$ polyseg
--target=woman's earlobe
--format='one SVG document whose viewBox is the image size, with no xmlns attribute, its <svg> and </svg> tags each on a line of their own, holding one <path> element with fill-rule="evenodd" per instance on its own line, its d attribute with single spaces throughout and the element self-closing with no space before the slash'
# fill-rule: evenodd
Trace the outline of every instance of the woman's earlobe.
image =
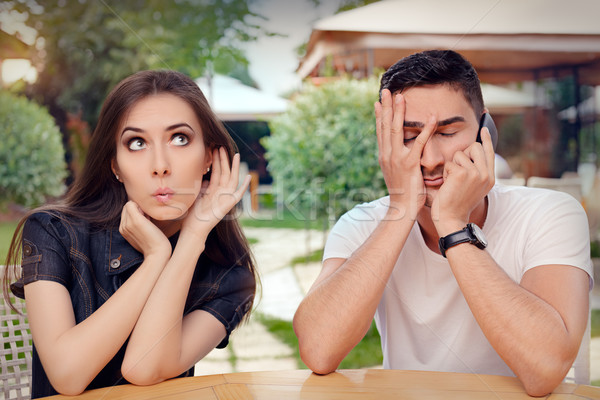
<svg viewBox="0 0 600 400">
<path fill-rule="evenodd" d="M 113 159 L 111 162 L 111 169 L 117 181 L 122 182 L 119 175 L 116 167 L 115 166 L 115 162 Z"/>
</svg>

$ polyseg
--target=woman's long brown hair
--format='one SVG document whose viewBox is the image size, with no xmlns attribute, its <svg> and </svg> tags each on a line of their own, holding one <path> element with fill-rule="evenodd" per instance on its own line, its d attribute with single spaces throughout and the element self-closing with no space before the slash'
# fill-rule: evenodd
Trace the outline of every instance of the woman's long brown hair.
<svg viewBox="0 0 600 400">
<path fill-rule="evenodd" d="M 123 80 L 113 89 L 104 102 L 96 128 L 92 136 L 83 170 L 62 199 L 55 203 L 46 205 L 29 212 L 19 221 L 8 251 L 2 285 L 5 301 L 12 306 L 9 300 L 11 282 L 17 279 L 21 261 L 22 229 L 25 222 L 30 215 L 39 211 L 57 212 L 85 220 L 95 227 L 101 229 L 118 229 L 122 209 L 127 200 L 124 186 L 114 178 L 111 168 L 111 162 L 116 156 L 116 140 L 117 130 L 123 119 L 132 106 L 145 97 L 165 93 L 175 95 L 188 103 L 194 110 L 201 126 L 205 146 L 209 151 L 221 147 L 225 148 L 228 154 L 230 163 L 237 150 L 237 146 L 223 125 L 212 111 L 204 95 L 196 83 L 185 75 L 178 72 L 166 70 L 141 71 Z M 204 255 L 218 264 L 225 266 L 241 265 L 251 270 L 258 284 L 259 281 L 252 254 L 247 241 L 236 218 L 234 208 L 216 225 L 207 238 Z M 211 179 L 209 172 L 204 179 Z"/>
</svg>

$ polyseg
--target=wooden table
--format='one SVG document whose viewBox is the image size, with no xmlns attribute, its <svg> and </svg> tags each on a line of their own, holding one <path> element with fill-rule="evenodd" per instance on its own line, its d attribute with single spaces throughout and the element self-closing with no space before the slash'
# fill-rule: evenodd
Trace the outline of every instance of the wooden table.
<svg viewBox="0 0 600 400">
<path fill-rule="evenodd" d="M 308 370 L 278 371 L 237 373 L 174 379 L 152 386 L 144 386 L 124 385 L 87 391 L 79 396 L 53 396 L 45 399 L 62 399 L 125 399 L 129 400 L 144 399 L 206 399 L 223 400 L 269 399 L 278 400 L 309 399 L 345 400 L 362 399 L 374 399 L 378 400 L 395 399 L 441 400 L 500 399 L 516 400 L 521 399 L 531 399 L 516 378 L 484 375 L 453 373 L 369 369 L 360 370 L 342 370 L 323 376 L 313 374 Z M 541 399 L 556 400 L 600 399 L 600 388 L 589 386 L 563 383 L 550 395 Z"/>
</svg>

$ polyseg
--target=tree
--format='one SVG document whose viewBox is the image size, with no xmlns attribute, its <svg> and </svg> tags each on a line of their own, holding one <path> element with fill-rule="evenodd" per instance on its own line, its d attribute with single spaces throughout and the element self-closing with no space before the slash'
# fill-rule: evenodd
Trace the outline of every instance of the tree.
<svg viewBox="0 0 600 400">
<path fill-rule="evenodd" d="M 335 12 L 336 14 L 342 12 L 361 7 L 378 1 L 380 0 L 339 0 L 338 10 Z M 315 6 L 319 6 L 324 0 L 310 0 Z"/>
<path fill-rule="evenodd" d="M 38 3 L 34 0 L 23 2 L 12 1 L 2 3 L 0 12 L 27 13 L 26 24 L 37 31 L 33 61 L 40 72 L 37 81 L 28 94 L 48 107 L 64 132 L 67 111 L 74 114 L 82 112 L 82 118 L 93 127 L 102 102 L 110 89 L 124 77 L 142 69 L 166 68 L 179 70 L 193 77 L 202 75 L 208 67 L 225 74 L 248 63 L 237 46 L 240 42 L 253 40 L 263 31 L 257 26 L 244 22 L 247 16 L 254 15 L 249 9 L 249 0 L 180 0 L 176 1 L 146 0 L 119 1 L 113 0 L 50 0 Z"/>
<path fill-rule="evenodd" d="M 14 203 L 28 207 L 38 205 L 44 202 L 46 196 L 59 196 L 65 189 L 63 181 L 66 175 L 66 168 L 64 158 L 64 151 L 61 141 L 61 135 L 52 118 L 45 109 L 23 97 L 18 97 L 5 91 L 0 91 L 0 124 L 3 128 L 0 132 L 0 205 Z"/>
<path fill-rule="evenodd" d="M 262 143 L 267 151 L 268 168 L 275 182 L 273 187 L 283 189 L 283 201 L 289 210 L 298 218 L 307 220 L 322 219 L 325 223 L 336 218 L 359 202 L 369 201 L 385 194 L 385 184 L 378 163 L 378 155 L 373 104 L 378 97 L 378 80 L 374 77 L 366 80 L 339 79 L 318 87 L 307 83 L 304 90 L 296 96 L 287 111 L 271 121 L 271 136 L 263 138 Z"/>
</svg>

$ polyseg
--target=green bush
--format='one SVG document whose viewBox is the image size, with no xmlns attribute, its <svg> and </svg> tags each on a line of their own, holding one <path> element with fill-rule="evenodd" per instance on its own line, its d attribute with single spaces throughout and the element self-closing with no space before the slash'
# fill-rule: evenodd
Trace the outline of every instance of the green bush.
<svg viewBox="0 0 600 400">
<path fill-rule="evenodd" d="M 18 97 L 5 91 L 0 91 L 0 163 L 0 205 L 11 203 L 19 204 L 28 207 L 39 205 L 49 196 L 58 196 L 64 192 L 64 179 L 67 175 L 66 165 L 60 131 L 46 109 L 22 97 Z"/>
<path fill-rule="evenodd" d="M 378 163 L 378 153 L 373 104 L 378 98 L 378 80 L 374 77 L 367 80 L 340 79 L 320 86 L 307 85 L 304 90 L 295 97 L 287 111 L 270 122 L 271 136 L 263 138 L 262 143 L 267 151 L 268 169 L 273 177 L 278 202 L 282 203 L 300 219 L 304 218 L 310 220 L 327 218 L 334 219 L 358 203 L 370 200 L 385 194 L 385 184 Z"/>
</svg>

